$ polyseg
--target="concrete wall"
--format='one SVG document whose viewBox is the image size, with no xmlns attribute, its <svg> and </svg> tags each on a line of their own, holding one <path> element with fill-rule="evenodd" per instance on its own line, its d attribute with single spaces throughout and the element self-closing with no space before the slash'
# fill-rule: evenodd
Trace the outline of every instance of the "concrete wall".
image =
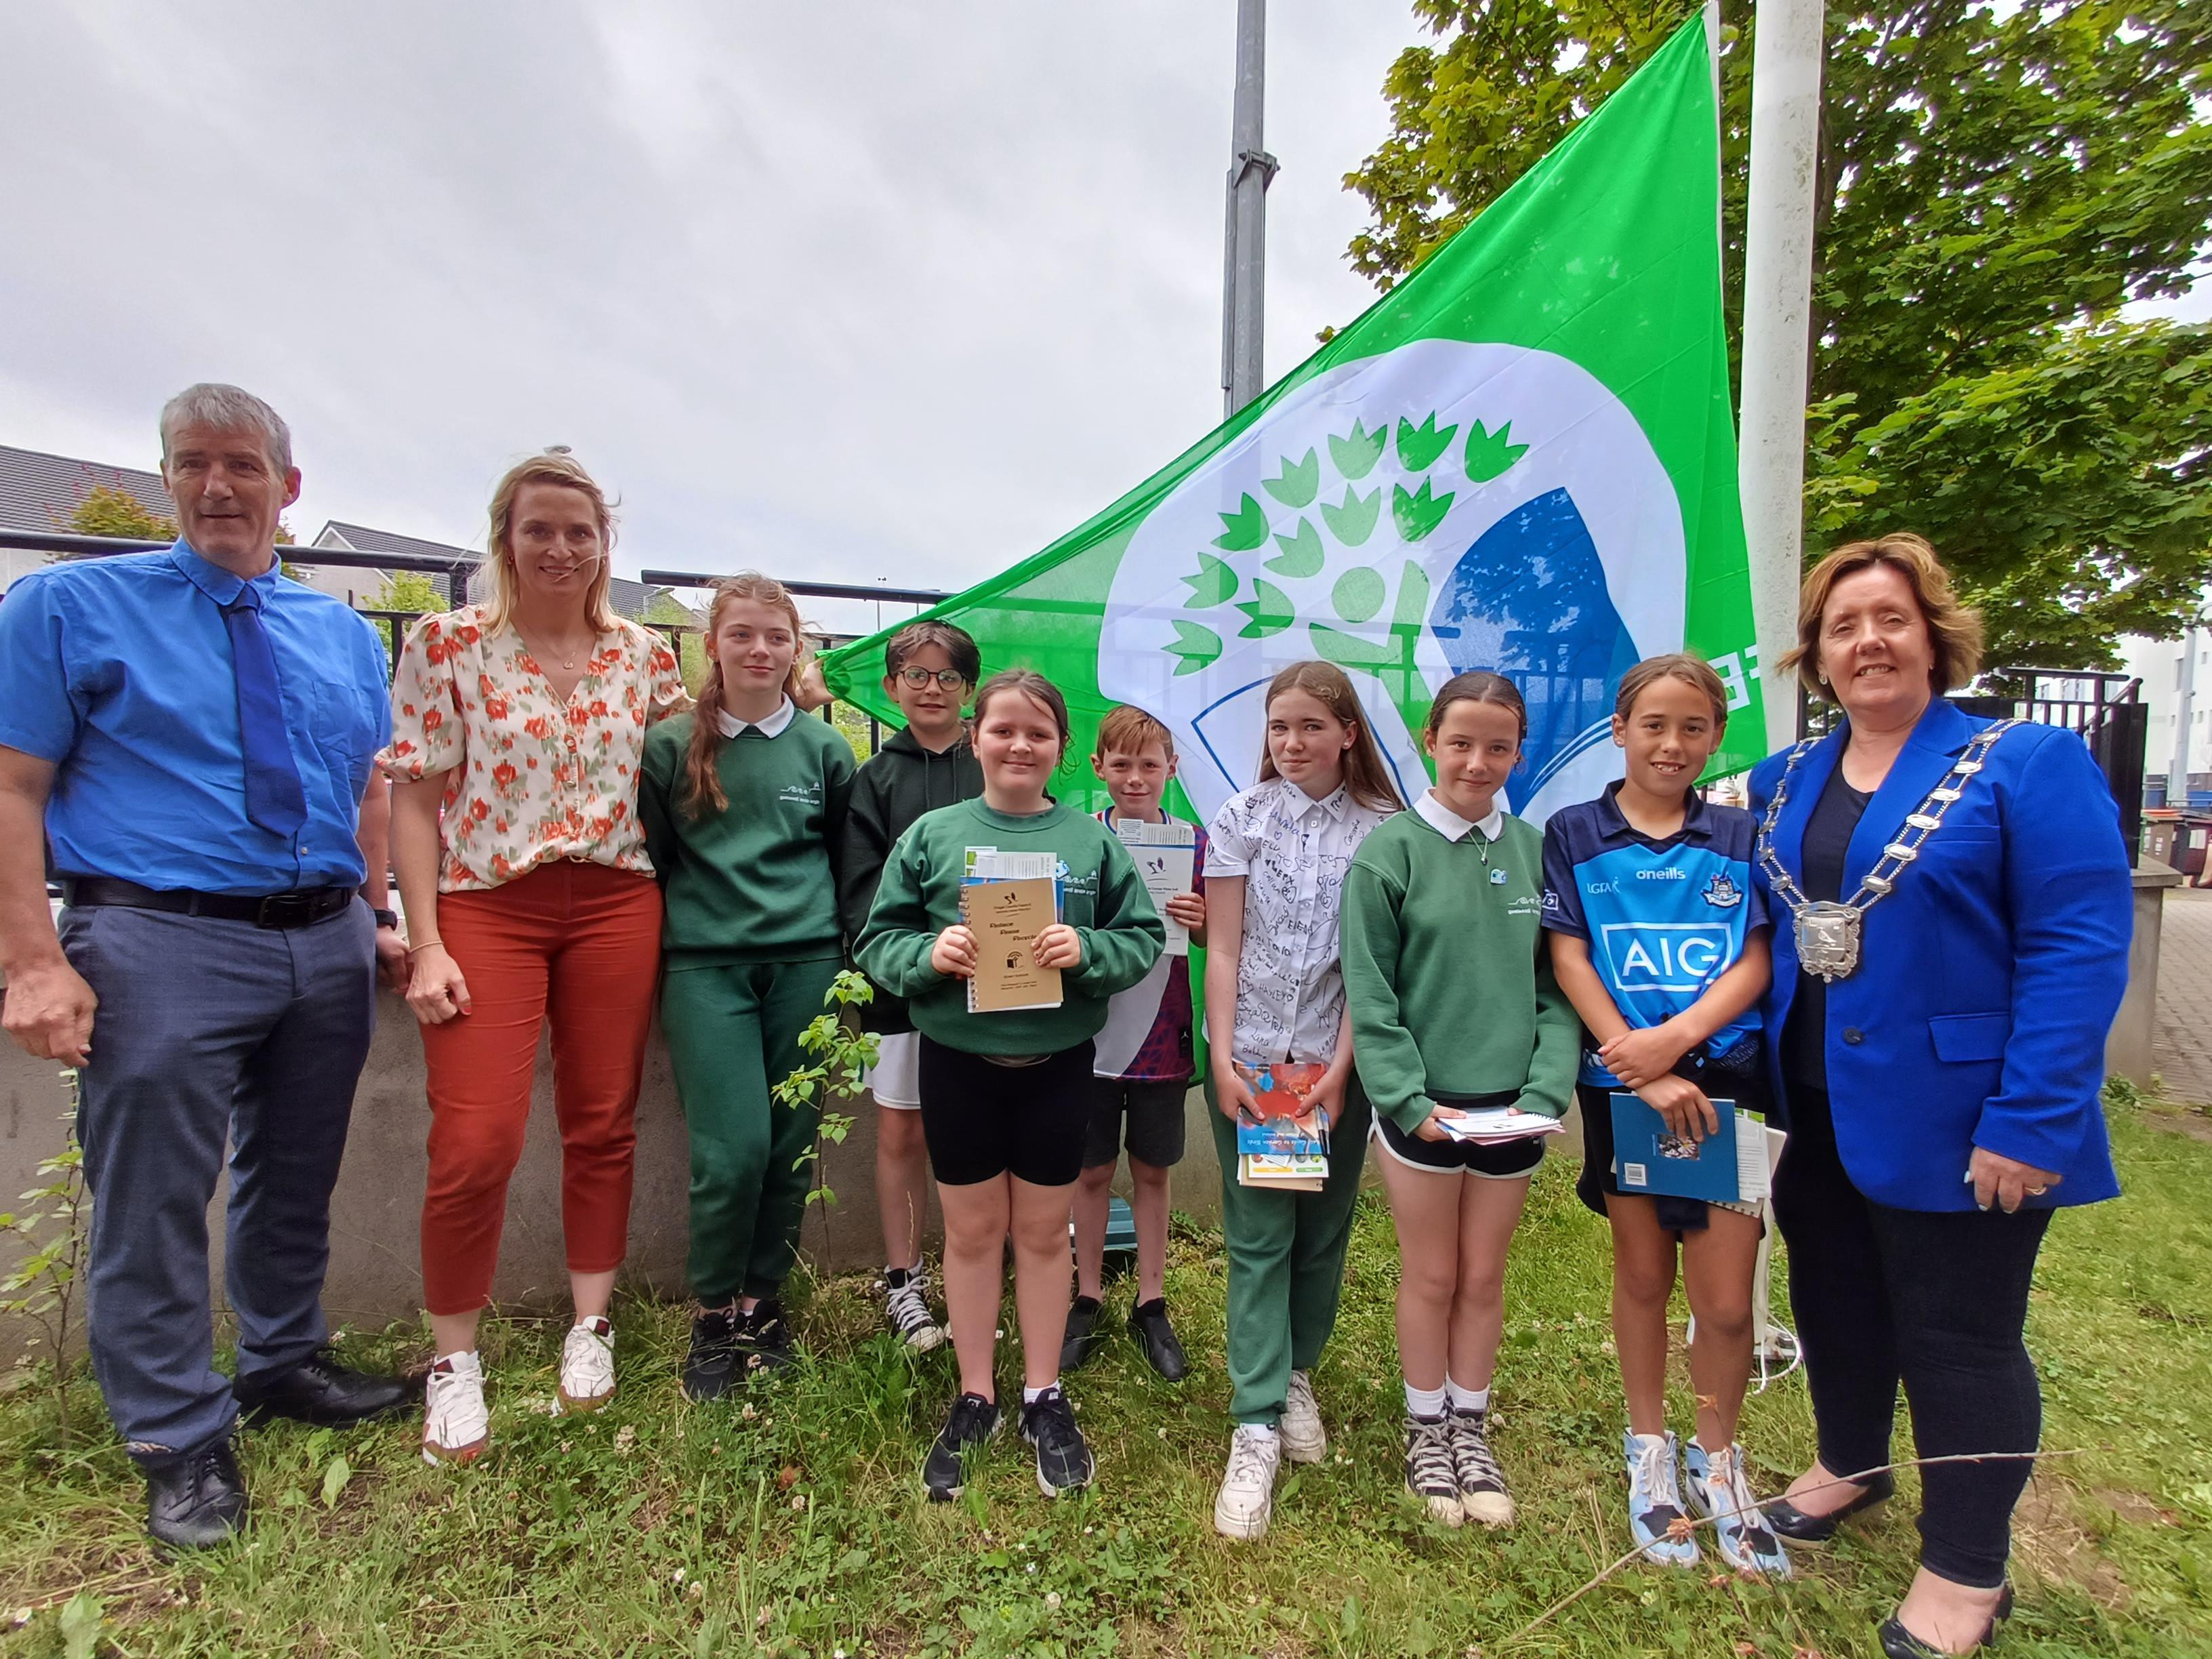
<svg viewBox="0 0 2212 1659">
<path fill-rule="evenodd" d="M 2127 989 L 2106 1042 L 2106 1073 L 2147 1087 L 2153 1073 L 2153 1046 L 2156 1026 L 2158 970 L 2162 939 L 2162 911 L 2165 891 L 2182 883 L 2180 872 L 2162 863 L 2145 858 L 2134 874 L 2134 928 L 2130 945 Z"/>
</svg>

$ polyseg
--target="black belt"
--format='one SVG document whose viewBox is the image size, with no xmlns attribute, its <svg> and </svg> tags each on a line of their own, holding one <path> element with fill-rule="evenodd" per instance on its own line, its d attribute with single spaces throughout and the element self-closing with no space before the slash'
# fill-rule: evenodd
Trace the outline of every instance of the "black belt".
<svg viewBox="0 0 2212 1659">
<path fill-rule="evenodd" d="M 126 880 L 107 878 L 64 878 L 61 884 L 65 903 L 73 906 L 114 906 L 248 922 L 266 929 L 291 929 L 318 923 L 345 909 L 356 896 L 356 889 L 333 886 L 282 892 L 261 896 L 206 893 L 185 890 L 154 890 Z"/>
</svg>

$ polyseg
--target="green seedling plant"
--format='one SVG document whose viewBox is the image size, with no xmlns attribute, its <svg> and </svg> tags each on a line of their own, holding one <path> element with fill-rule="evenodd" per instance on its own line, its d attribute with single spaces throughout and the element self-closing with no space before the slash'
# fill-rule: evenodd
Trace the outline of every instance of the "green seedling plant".
<svg viewBox="0 0 2212 1659">
<path fill-rule="evenodd" d="M 83 1180 L 82 1149 L 75 1133 L 80 1097 L 80 1074 L 72 1067 L 59 1073 L 68 1093 L 68 1107 L 60 1120 L 69 1126 L 65 1148 L 36 1167 L 43 1184 L 20 1194 L 22 1210 L 0 1213 L 0 1230 L 24 1242 L 25 1251 L 0 1285 L 0 1316 L 21 1319 L 37 1328 L 25 1341 L 26 1352 L 43 1343 L 48 1351 L 58 1439 L 66 1447 L 70 1435 L 65 1344 L 87 1247 L 91 1201 Z"/>
<path fill-rule="evenodd" d="M 793 1167 L 814 1161 L 817 1176 L 806 1196 L 806 1203 L 834 1206 L 836 1194 L 821 1177 L 821 1146 L 842 1144 L 857 1120 L 852 1114 L 834 1109 L 832 1103 L 853 1100 L 861 1091 L 863 1071 L 878 1059 L 878 1037 L 860 1029 L 848 1011 L 872 1001 L 873 988 L 864 975 L 848 969 L 838 974 L 824 998 L 824 1012 L 813 1019 L 799 1038 L 801 1051 L 813 1057 L 812 1063 L 796 1069 L 784 1081 L 771 1087 L 772 1099 L 793 1110 L 817 1106 L 821 1112 L 818 1139 Z"/>
</svg>

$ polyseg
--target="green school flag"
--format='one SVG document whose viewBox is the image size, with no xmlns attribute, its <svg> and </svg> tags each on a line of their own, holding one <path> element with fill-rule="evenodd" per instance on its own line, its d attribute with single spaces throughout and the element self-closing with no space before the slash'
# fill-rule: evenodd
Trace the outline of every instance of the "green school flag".
<svg viewBox="0 0 2212 1659">
<path fill-rule="evenodd" d="M 1458 671 L 1492 668 L 1520 684 L 1530 712 L 1524 764 L 1507 788 L 1513 811 L 1537 821 L 1620 775 L 1607 724 L 1620 675 L 1641 657 L 1687 648 L 1712 662 L 1732 696 L 1728 737 L 1710 775 L 1745 769 L 1761 755 L 1763 730 L 1719 284 L 1717 125 L 1703 21 L 1694 17 L 1631 80 L 1470 225 L 1296 370 L 1150 478 L 1038 554 L 924 613 L 958 623 L 979 641 L 985 672 L 1018 665 L 1040 670 L 1067 696 L 1076 743 L 1054 791 L 1070 804 L 1105 801 L 1085 762 L 1097 718 L 1117 702 L 1148 708 L 1175 732 L 1187 808 L 1203 818 L 1257 778 L 1266 683 L 1286 664 L 1321 657 L 1348 671 L 1408 800 L 1428 785 L 1418 737 L 1433 690 Z M 829 656 L 828 682 L 837 695 L 887 717 L 895 712 L 881 685 L 884 632 Z"/>
</svg>

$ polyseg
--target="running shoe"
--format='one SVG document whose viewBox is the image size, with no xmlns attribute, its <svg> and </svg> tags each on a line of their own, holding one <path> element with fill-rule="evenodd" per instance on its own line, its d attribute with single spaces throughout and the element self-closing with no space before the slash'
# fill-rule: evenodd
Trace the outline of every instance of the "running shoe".
<svg viewBox="0 0 2212 1659">
<path fill-rule="evenodd" d="M 1290 1375 L 1285 1407 L 1278 1425 L 1284 1452 L 1293 1463 L 1318 1463 L 1328 1449 L 1326 1433 L 1307 1372 L 1294 1370 Z"/>
<path fill-rule="evenodd" d="M 1237 1541 L 1255 1541 L 1266 1535 L 1271 1518 L 1273 1487 L 1284 1449 L 1279 1433 L 1270 1433 L 1259 1425 L 1240 1425 L 1233 1433 L 1226 1472 L 1218 1494 L 1214 1510 L 1214 1524 L 1219 1534 Z"/>
<path fill-rule="evenodd" d="M 557 1393 L 559 1407 L 563 1413 L 589 1413 L 606 1405 L 615 1395 L 616 1382 L 613 1351 L 614 1332 L 611 1322 L 603 1316 L 574 1325 L 564 1340 Z"/>
<path fill-rule="evenodd" d="M 422 1457 L 431 1464 L 473 1462 L 483 1453 L 489 1443 L 489 1418 L 483 1394 L 483 1378 L 478 1354 L 473 1351 L 445 1356 L 435 1362 L 426 1380 L 426 1410 L 422 1443 Z"/>
<path fill-rule="evenodd" d="M 1049 1498 L 1087 1486 L 1095 1476 L 1095 1461 L 1076 1422 L 1073 1407 L 1057 1384 L 1022 1408 L 1020 1433 L 1035 1448 L 1037 1482 L 1041 1492 Z"/>
<path fill-rule="evenodd" d="M 995 1402 L 964 1392 L 955 1400 L 945 1424 L 926 1457 L 922 1480 L 930 1502 L 948 1502 L 957 1498 L 963 1489 L 965 1460 L 971 1450 L 977 1452 L 999 1431 L 1001 1416 Z"/>
<path fill-rule="evenodd" d="M 1694 1438 L 1686 1449 L 1686 1495 L 1691 1506 L 1700 1516 L 1713 1519 L 1717 1546 L 1725 1563 L 1735 1570 L 1778 1577 L 1790 1577 L 1792 1570 L 1779 1539 L 1765 1522 L 1762 1506 L 1751 1491 L 1743 1467 L 1743 1450 L 1739 1443 L 1717 1453 L 1708 1453 Z"/>
<path fill-rule="evenodd" d="M 1698 1546 L 1690 1534 L 1678 1476 L 1678 1439 L 1670 1431 L 1659 1437 L 1639 1436 L 1632 1431 L 1624 1431 L 1623 1452 L 1629 1484 L 1629 1515 L 1632 1535 L 1650 1561 L 1673 1565 L 1695 1566 L 1700 1559 Z"/>
</svg>

